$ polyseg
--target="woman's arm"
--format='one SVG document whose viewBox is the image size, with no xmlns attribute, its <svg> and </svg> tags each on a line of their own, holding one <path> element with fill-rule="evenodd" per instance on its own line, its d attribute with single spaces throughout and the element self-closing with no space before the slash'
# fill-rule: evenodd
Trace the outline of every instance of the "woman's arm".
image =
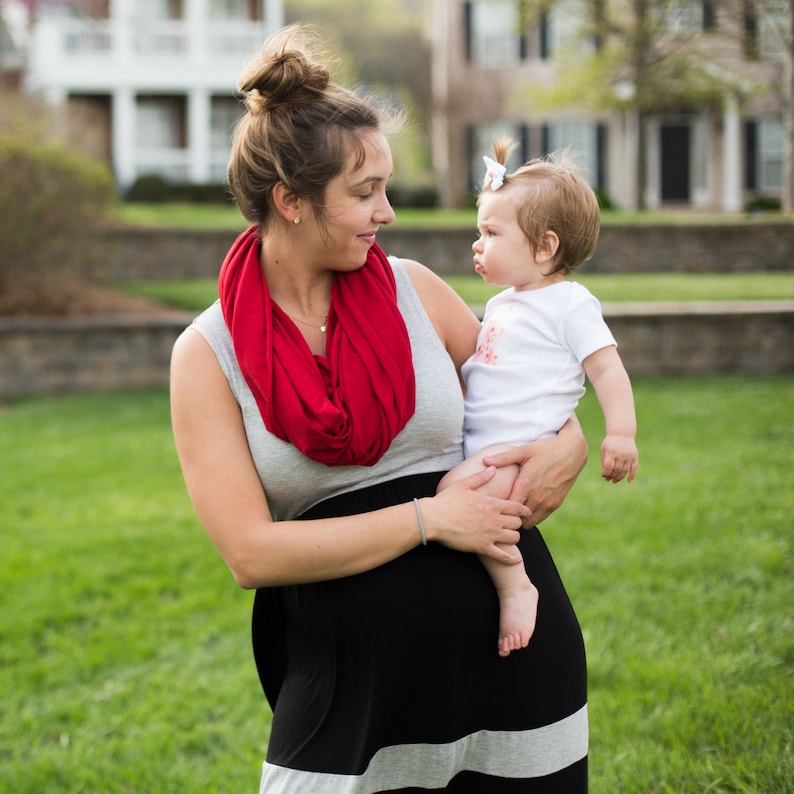
<svg viewBox="0 0 794 794">
<path fill-rule="evenodd" d="M 274 522 L 249 451 L 240 411 L 214 354 L 205 339 L 195 329 L 187 329 L 177 341 L 173 350 L 171 372 L 171 405 L 173 429 L 177 451 L 190 498 L 200 520 L 240 586 L 247 588 L 324 580 L 356 574 L 382 565 L 417 546 L 421 541 L 414 503 L 409 503 L 351 517 L 298 521 Z M 484 554 L 508 563 L 513 559 L 497 544 L 515 544 L 529 511 L 517 503 L 484 497 L 473 491 L 493 476 L 493 470 L 469 479 L 435 497 L 420 500 L 427 538 L 455 549 Z"/>
</svg>

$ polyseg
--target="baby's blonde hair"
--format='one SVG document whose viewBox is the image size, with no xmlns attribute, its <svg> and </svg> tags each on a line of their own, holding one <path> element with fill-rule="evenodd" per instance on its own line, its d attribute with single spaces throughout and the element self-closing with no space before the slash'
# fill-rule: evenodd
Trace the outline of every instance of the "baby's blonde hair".
<svg viewBox="0 0 794 794">
<path fill-rule="evenodd" d="M 546 231 L 553 231 L 559 239 L 559 247 L 553 259 L 549 273 L 570 273 L 593 255 L 600 231 L 600 208 L 597 196 L 584 177 L 570 149 L 563 149 L 529 161 L 504 177 L 504 184 L 499 190 L 521 189 L 523 193 L 517 202 L 517 222 L 529 241 L 532 250 L 536 251 Z M 495 139 L 493 143 L 494 160 L 504 165 L 517 143 L 507 136 Z M 489 184 L 483 187 L 480 197 L 493 190 Z"/>
</svg>

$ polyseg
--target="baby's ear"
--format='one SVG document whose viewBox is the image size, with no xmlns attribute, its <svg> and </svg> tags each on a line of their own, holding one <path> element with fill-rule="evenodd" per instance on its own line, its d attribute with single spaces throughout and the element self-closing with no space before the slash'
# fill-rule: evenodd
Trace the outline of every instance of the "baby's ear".
<svg viewBox="0 0 794 794">
<path fill-rule="evenodd" d="M 535 252 L 535 259 L 540 264 L 553 260 L 559 248 L 560 243 L 558 235 L 551 230 L 547 230 L 542 236 Z"/>
</svg>

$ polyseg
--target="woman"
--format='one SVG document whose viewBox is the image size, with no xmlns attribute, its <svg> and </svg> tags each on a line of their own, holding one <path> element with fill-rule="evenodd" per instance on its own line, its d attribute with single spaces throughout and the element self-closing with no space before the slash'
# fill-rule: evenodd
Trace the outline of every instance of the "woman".
<svg viewBox="0 0 794 794">
<path fill-rule="evenodd" d="M 385 258 L 375 242 L 377 228 L 395 218 L 385 191 L 393 167 L 382 120 L 370 103 L 330 83 L 328 70 L 310 55 L 310 41 L 301 29 L 287 28 L 268 42 L 241 82 L 249 111 L 236 129 L 228 182 L 251 228 L 237 239 L 220 270 L 220 301 L 200 316 L 175 344 L 172 365 L 172 416 L 178 455 L 196 513 L 241 587 L 256 588 L 252 636 L 259 675 L 275 716 L 260 788 L 262 792 L 491 791 L 585 790 L 587 741 L 584 651 L 578 624 L 538 530 L 518 531 L 524 525 L 541 519 L 560 504 L 585 461 L 584 443 L 578 425 L 567 426 L 557 438 L 500 455 L 492 464 L 522 463 L 514 500 L 499 500 L 476 493 L 495 473 L 492 465 L 434 496 L 439 477 L 462 459 L 459 367 L 472 351 L 480 324 L 452 290 L 417 262 Z M 502 660 L 495 651 L 497 599 L 474 551 L 511 565 L 517 542 L 541 594 L 538 627 L 530 648 Z"/>
</svg>

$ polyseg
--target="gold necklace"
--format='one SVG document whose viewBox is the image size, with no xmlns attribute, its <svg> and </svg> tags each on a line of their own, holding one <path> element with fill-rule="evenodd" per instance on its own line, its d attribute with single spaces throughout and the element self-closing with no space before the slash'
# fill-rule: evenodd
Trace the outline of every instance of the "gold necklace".
<svg viewBox="0 0 794 794">
<path fill-rule="evenodd" d="M 286 312 L 287 316 L 295 321 L 305 326 L 313 328 L 318 328 L 322 333 L 326 333 L 327 327 L 327 321 L 328 317 L 327 313 L 324 317 L 322 323 L 319 327 L 315 324 L 309 323 Z"/>
</svg>

